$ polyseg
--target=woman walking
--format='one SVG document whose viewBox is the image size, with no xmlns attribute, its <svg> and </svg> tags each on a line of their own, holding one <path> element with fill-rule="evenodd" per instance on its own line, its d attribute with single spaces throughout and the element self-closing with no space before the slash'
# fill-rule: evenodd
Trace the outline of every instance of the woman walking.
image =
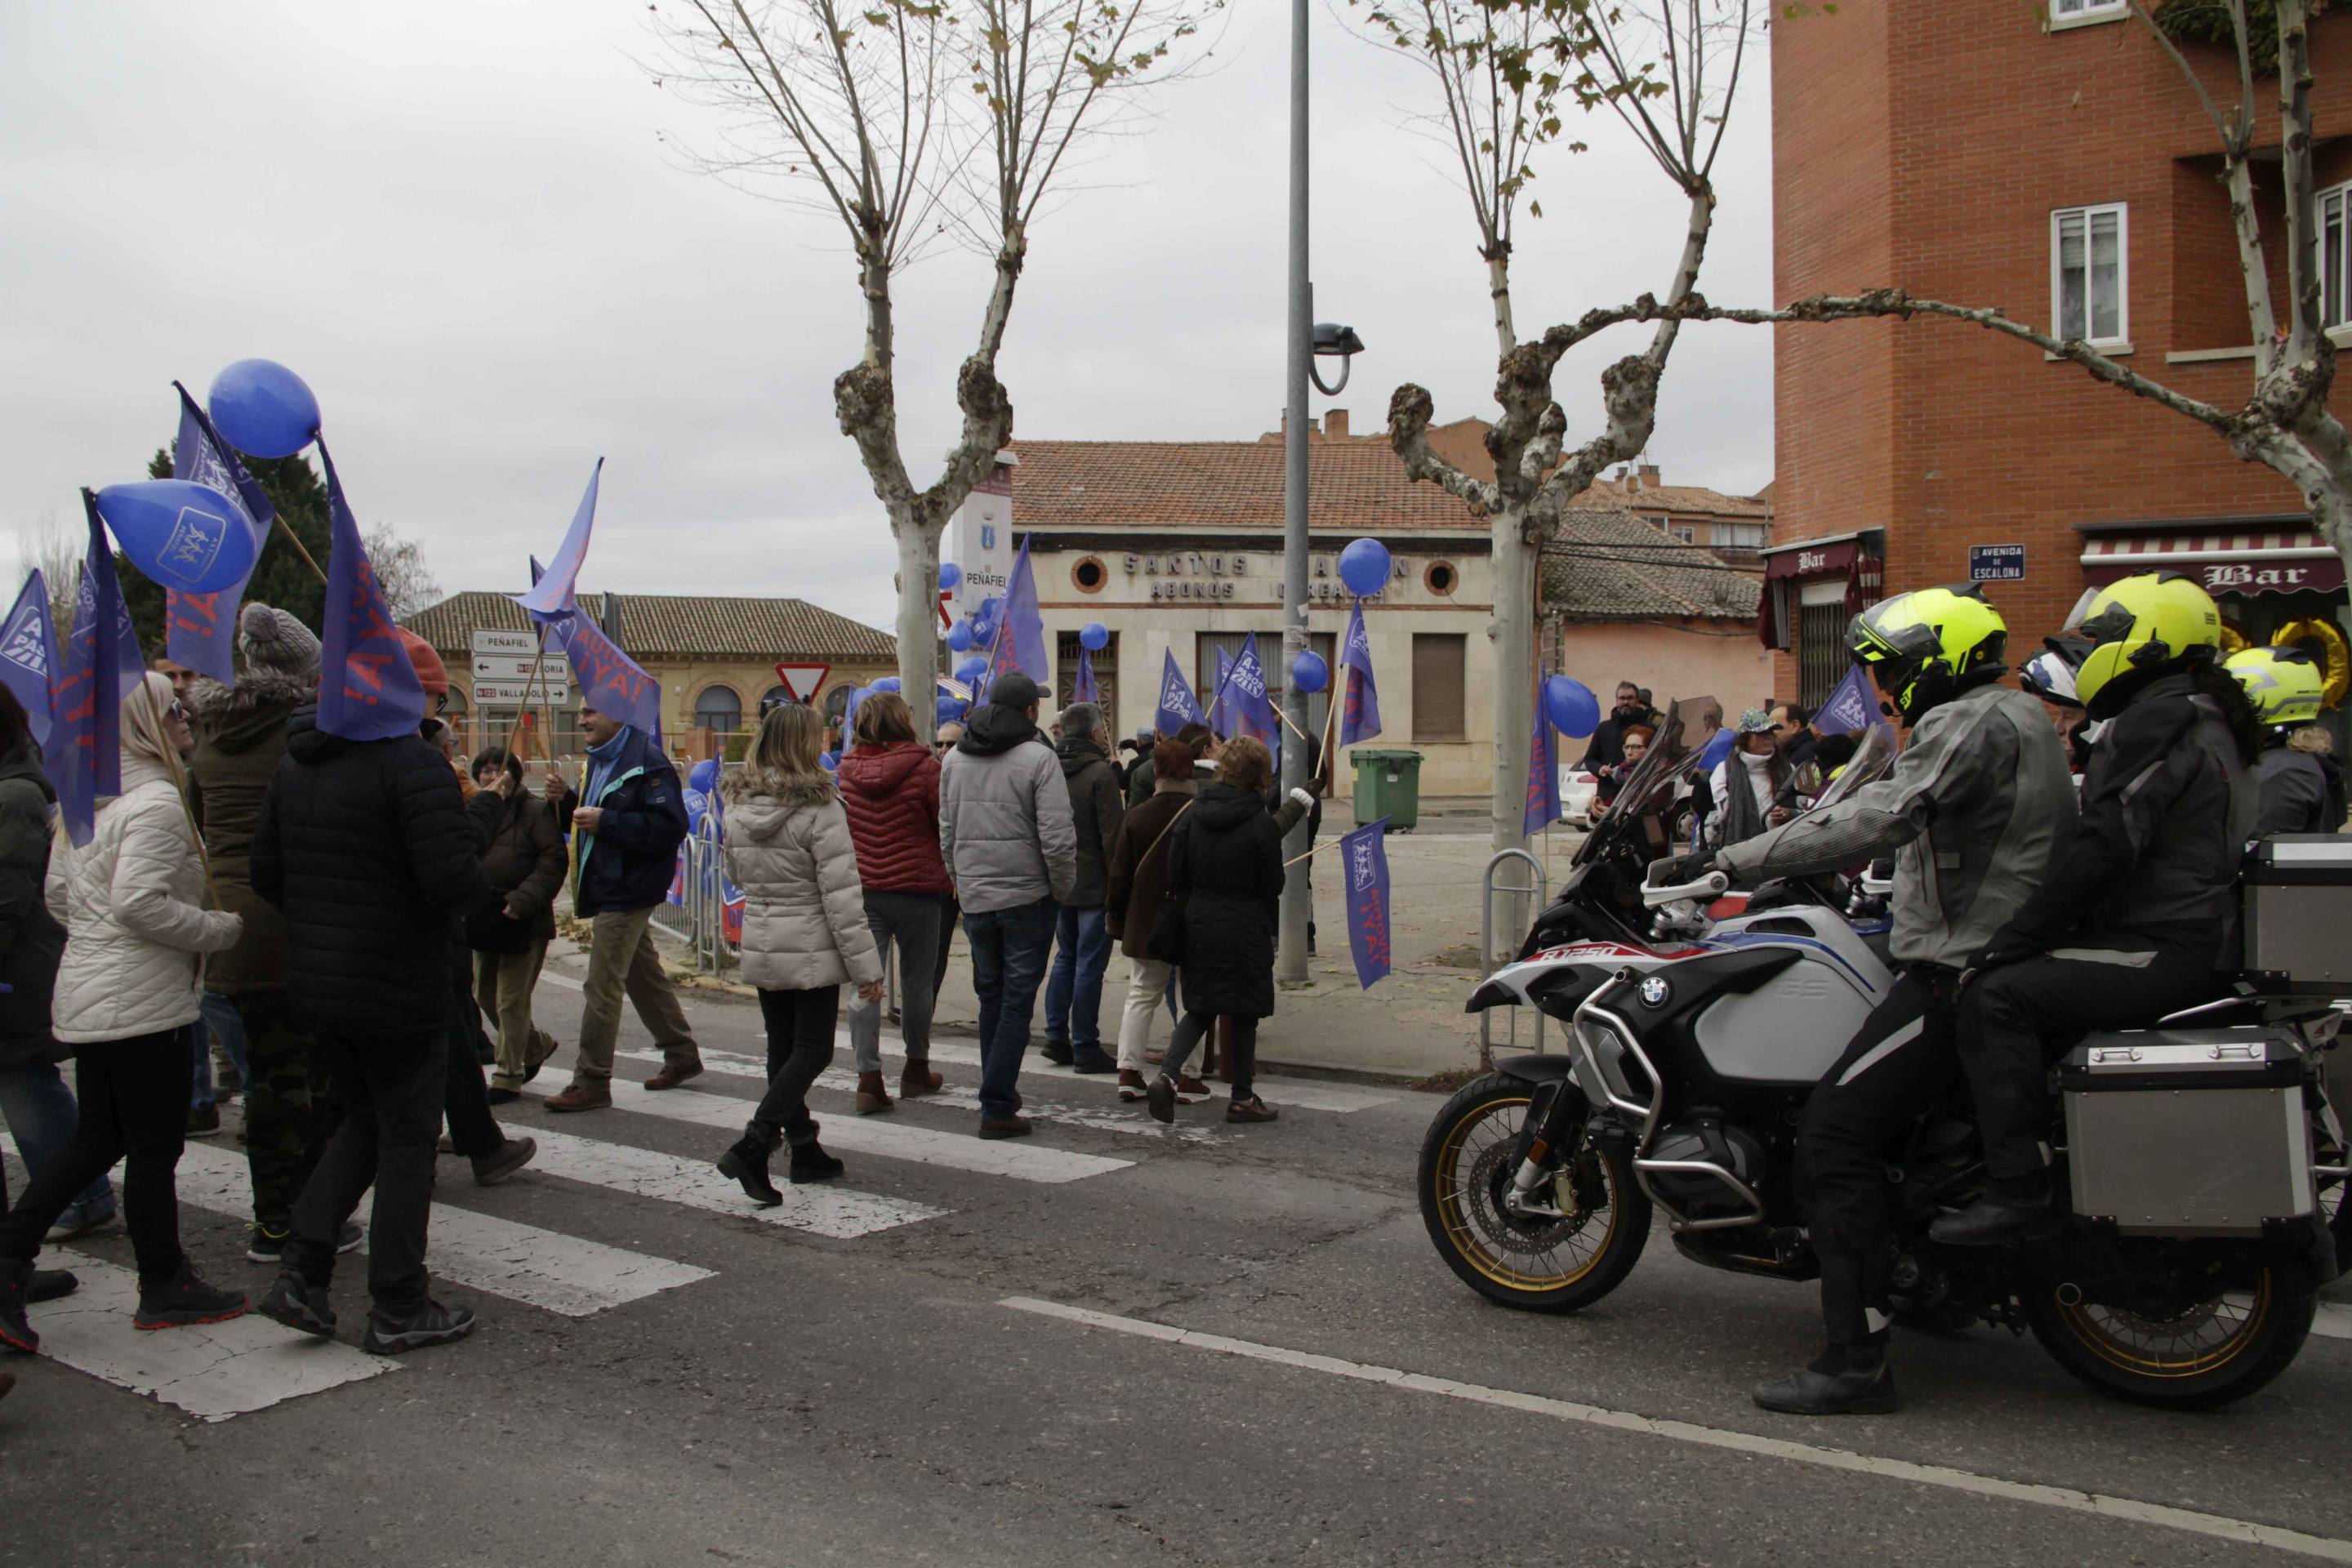
<svg viewBox="0 0 2352 1568">
<path fill-rule="evenodd" d="M 855 723 L 856 747 L 841 760 L 835 774 L 863 890 L 865 918 L 885 966 L 890 943 L 898 944 L 900 980 L 899 1017 L 906 1055 L 898 1089 L 908 1099 L 938 1090 L 943 1079 L 929 1068 L 929 1031 L 935 999 L 934 978 L 950 884 L 939 849 L 940 761 L 916 739 L 911 710 L 899 693 L 879 691 L 860 703 Z M 852 1010 L 848 1025 L 858 1079 L 856 1105 L 858 1115 L 891 1110 L 879 1054 L 880 1006 L 868 1001 Z"/>
<path fill-rule="evenodd" d="M 1272 780 L 1271 756 L 1261 742 L 1244 737 L 1227 742 L 1219 756 L 1216 781 L 1203 784 L 1192 808 L 1169 835 L 1168 898 L 1182 910 L 1163 910 L 1160 919 L 1181 919 L 1180 983 L 1185 1012 L 1148 1095 L 1150 1111 L 1159 1121 L 1172 1121 L 1181 1068 L 1219 1016 L 1232 1020 L 1231 1099 L 1225 1120 L 1236 1122 L 1271 1122 L 1278 1115 L 1253 1092 L 1257 1022 L 1275 1012 L 1273 972 L 1278 898 L 1284 883 L 1280 828 L 1263 800 Z"/>
<path fill-rule="evenodd" d="M 239 917 L 203 908 L 205 864 L 189 813 L 181 759 L 194 746 L 189 726 L 165 677 L 150 673 L 121 708 L 121 793 L 98 808 L 94 837 L 79 850 L 60 835 L 54 845 L 46 881 L 46 904 L 68 930 L 51 1010 L 55 1034 L 76 1052 L 80 1120 L 72 1139 L 0 1224 L 0 1342 L 31 1352 L 39 1344 L 25 1313 L 26 1289 L 45 1230 L 89 1184 L 120 1159 L 125 1162 L 122 1201 L 141 1281 L 134 1326 L 153 1330 L 226 1321 L 247 1310 L 243 1294 L 214 1289 L 195 1273 L 180 1247 L 174 1181 L 193 1084 L 192 1027 L 201 1009 L 202 953 L 225 951 L 239 939 Z"/>
<path fill-rule="evenodd" d="M 1158 741 L 1148 760 L 1153 773 L 1152 793 L 1123 816 L 1112 850 L 1107 898 L 1108 928 L 1129 963 L 1129 978 L 1118 1044 L 1119 1100 L 1132 1101 L 1147 1098 L 1147 1054 L 1153 1025 L 1171 981 L 1173 966 L 1150 957 L 1150 948 L 1159 913 L 1165 900 L 1171 833 L 1180 819 L 1188 816 L 1199 788 L 1192 749 L 1180 741 Z M 1207 1084 L 1188 1075 L 1176 1080 L 1180 1098 L 1206 1097 Z"/>
<path fill-rule="evenodd" d="M 841 984 L 854 983 L 861 998 L 872 1004 L 882 997 L 881 968 L 868 924 L 847 822 L 832 774 L 820 763 L 820 719 L 814 710 L 797 703 L 777 706 L 764 718 L 744 770 L 724 783 L 723 850 L 728 874 L 745 895 L 741 976 L 758 988 L 768 1040 L 769 1087 L 739 1141 L 719 1158 L 719 1168 L 764 1207 L 782 1202 L 769 1175 L 769 1158 L 781 1142 L 792 1144 L 789 1180 L 798 1183 L 837 1177 L 845 1167 L 821 1149 L 805 1100 L 806 1091 L 832 1060 Z"/>
<path fill-rule="evenodd" d="M 478 792 L 469 807 L 488 824 L 491 837 L 483 853 L 484 868 L 499 900 L 466 919 L 467 943 L 475 957 L 477 1000 L 497 1025 L 496 1067 L 487 1096 L 492 1104 L 511 1102 L 558 1047 L 558 1041 L 535 1024 L 530 1003 L 554 932 L 553 901 L 565 876 L 566 856 L 554 806 L 527 789 L 520 762 L 506 748 L 492 746 L 477 755 L 471 766 Z"/>
</svg>

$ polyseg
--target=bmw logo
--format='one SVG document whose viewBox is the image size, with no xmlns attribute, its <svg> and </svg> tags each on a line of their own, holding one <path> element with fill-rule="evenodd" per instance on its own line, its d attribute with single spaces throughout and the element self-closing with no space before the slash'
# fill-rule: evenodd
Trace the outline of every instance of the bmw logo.
<svg viewBox="0 0 2352 1568">
<path fill-rule="evenodd" d="M 1643 980 L 1640 989 L 1640 996 L 1644 1005 L 1652 1008 L 1663 1007 L 1671 998 L 1672 989 L 1668 981 L 1662 976 L 1653 975 Z"/>
</svg>

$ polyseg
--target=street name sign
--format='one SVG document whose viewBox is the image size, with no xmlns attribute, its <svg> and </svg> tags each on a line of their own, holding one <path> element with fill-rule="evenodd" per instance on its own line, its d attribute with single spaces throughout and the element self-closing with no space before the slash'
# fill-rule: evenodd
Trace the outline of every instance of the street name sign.
<svg viewBox="0 0 2352 1568">
<path fill-rule="evenodd" d="M 1976 582 L 2018 581 L 2025 578 L 2025 546 L 2021 544 L 2000 544 L 1997 545 L 1974 545 L 1969 548 L 1970 580 Z"/>
</svg>

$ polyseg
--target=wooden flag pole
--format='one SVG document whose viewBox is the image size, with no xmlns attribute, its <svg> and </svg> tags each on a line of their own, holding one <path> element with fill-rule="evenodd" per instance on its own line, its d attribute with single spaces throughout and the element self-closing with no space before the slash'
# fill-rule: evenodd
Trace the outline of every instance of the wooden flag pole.
<svg viewBox="0 0 2352 1568">
<path fill-rule="evenodd" d="M 524 684 L 525 688 L 519 711 L 524 718 L 529 715 L 532 689 L 539 684 L 541 668 L 545 655 L 544 637 L 542 633 L 539 648 Z M 528 734 L 527 725 L 519 718 L 516 729 L 518 734 Z M 518 763 L 525 759 L 520 755 L 517 755 Z"/>
<path fill-rule="evenodd" d="M 323 585 L 327 583 L 327 575 L 292 529 L 282 511 L 275 516 L 278 525 L 300 556 L 318 576 Z"/>
<path fill-rule="evenodd" d="M 1339 843 L 1342 836 L 1337 836 L 1320 841 L 1307 852 L 1284 862 L 1285 868 L 1309 858 L 1315 854 Z"/>
</svg>

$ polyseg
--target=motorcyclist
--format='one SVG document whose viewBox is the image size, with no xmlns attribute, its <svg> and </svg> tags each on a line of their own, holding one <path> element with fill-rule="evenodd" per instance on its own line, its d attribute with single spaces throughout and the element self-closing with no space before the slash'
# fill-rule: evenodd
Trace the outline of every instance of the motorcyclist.
<svg viewBox="0 0 2352 1568">
<path fill-rule="evenodd" d="M 2057 838 L 2074 816 L 2074 793 L 2058 738 L 2037 701 L 2000 683 L 2007 628 L 1975 584 L 1900 594 L 1853 618 L 1847 645 L 1911 731 L 1890 776 L 1744 843 L 1685 858 L 1666 875 L 1682 881 L 1717 868 L 1742 883 L 1815 873 L 1895 855 L 1890 950 L 1899 978 L 1812 1094 L 1799 1132 L 1798 1187 L 1822 1275 L 1827 1350 L 1806 1368 L 1757 1386 L 1753 1397 L 1765 1409 L 1809 1415 L 1891 1411 L 1896 1400 L 1887 1353 L 1891 1141 L 1959 1078 L 1952 1023 L 1963 966 L 2040 884 Z"/>
<path fill-rule="evenodd" d="M 1952 1245 L 1985 1245 L 2018 1238 L 2048 1217 L 2052 1194 L 2042 1136 L 2048 1121 L 2047 1047 L 2097 1028 L 2135 1027 L 2223 994 L 2238 964 L 2236 878 L 2254 818 L 2255 793 L 2250 763 L 2260 748 L 2258 728 L 2237 684 L 2218 668 L 2220 613 L 2206 591 L 2179 573 L 2144 573 L 2085 595 L 2071 625 L 2094 644 L 2076 674 L 2076 687 L 2092 719 L 2105 721 L 2083 782 L 2080 823 L 2063 840 L 2046 880 L 1972 960 L 1958 1014 L 1958 1051 L 1976 1102 L 1989 1182 L 1979 1201 L 1931 1225 L 1931 1238 Z"/>
<path fill-rule="evenodd" d="M 2322 671 L 2305 650 L 2289 647 L 2246 648 L 2230 657 L 2222 666 L 2245 692 L 2263 731 L 2263 749 L 2253 763 L 2259 802 L 2252 837 L 2259 838 L 2277 834 L 2333 832 L 2342 820 L 2329 821 L 2328 778 L 2319 757 L 2287 745 L 2294 729 L 2317 720 L 2325 686 Z"/>
</svg>

